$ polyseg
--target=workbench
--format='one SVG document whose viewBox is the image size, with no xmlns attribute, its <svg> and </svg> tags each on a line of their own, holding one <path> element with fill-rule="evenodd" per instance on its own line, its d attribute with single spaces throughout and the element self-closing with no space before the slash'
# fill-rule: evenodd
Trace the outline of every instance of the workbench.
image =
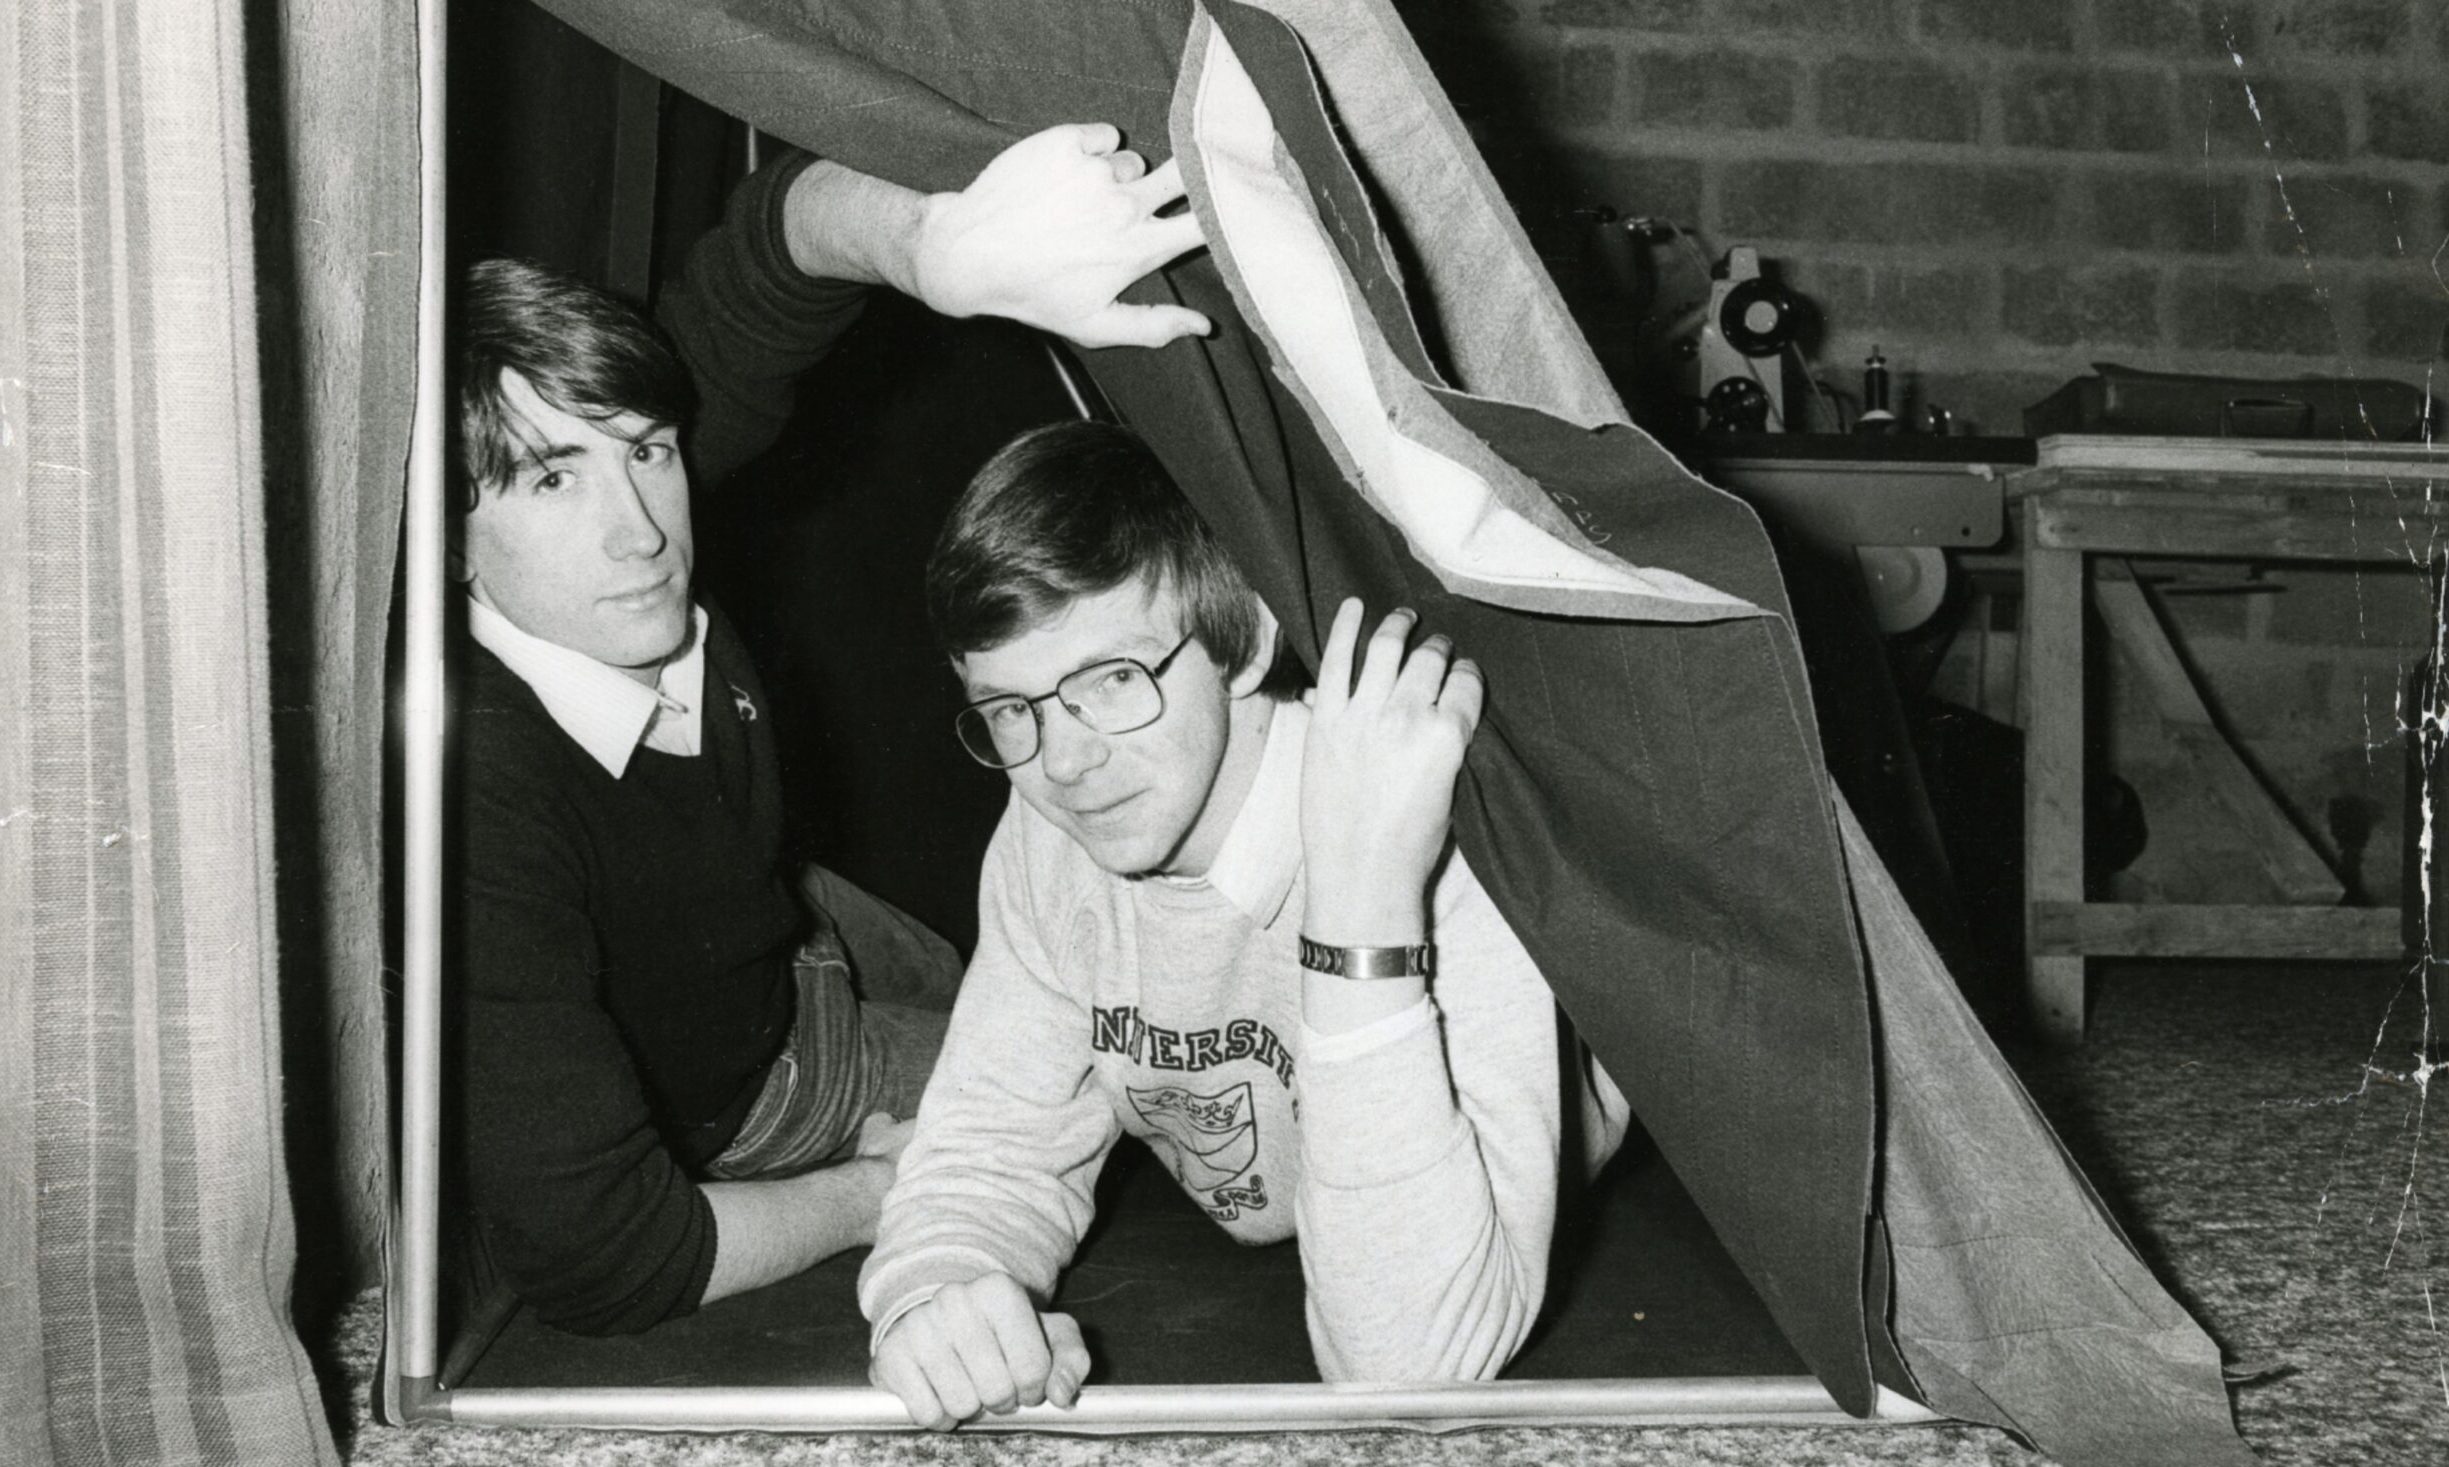
<svg viewBox="0 0 2449 1467">
<path fill-rule="evenodd" d="M 2009 474 L 2004 488 L 2019 531 L 2024 584 L 2019 683 L 2025 750 L 2024 868 L 2029 1000 L 2040 1033 L 2060 1041 L 2080 1040 L 2084 1024 L 2086 960 L 2095 956 L 2388 960 L 2405 952 L 2400 910 L 2340 906 L 2341 883 L 2272 802 L 2220 731 L 2124 558 L 2429 565 L 2449 528 L 2449 452 L 2420 445 L 2070 436 L 2042 440 L 2036 466 Z M 2164 726 L 2219 799 L 2250 828 L 2281 900 L 2257 904 L 2119 903 L 2087 900 L 2084 861 L 2087 589 L 2107 636 L 2129 653 L 2148 686 Z"/>
</svg>

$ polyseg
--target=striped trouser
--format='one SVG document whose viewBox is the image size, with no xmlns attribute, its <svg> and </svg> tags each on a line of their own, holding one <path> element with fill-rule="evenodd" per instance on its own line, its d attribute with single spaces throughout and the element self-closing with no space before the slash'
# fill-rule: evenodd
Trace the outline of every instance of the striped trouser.
<svg viewBox="0 0 2449 1467">
<path fill-rule="evenodd" d="M 791 1032 L 736 1137 L 706 1168 L 710 1179 L 791 1177 L 852 1155 L 861 1122 L 878 1111 L 902 1120 L 914 1115 L 944 1036 L 949 1014 L 929 1005 L 948 1001 L 961 973 L 957 953 L 905 915 L 818 867 L 802 883 L 818 918 L 815 932 L 793 957 L 797 1004 Z"/>
</svg>

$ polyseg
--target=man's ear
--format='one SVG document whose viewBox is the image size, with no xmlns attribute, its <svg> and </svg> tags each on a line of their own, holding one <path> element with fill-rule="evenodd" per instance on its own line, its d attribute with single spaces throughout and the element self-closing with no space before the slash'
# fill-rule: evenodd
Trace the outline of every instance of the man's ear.
<svg viewBox="0 0 2449 1467">
<path fill-rule="evenodd" d="M 484 492 L 480 487 L 454 476 L 449 482 L 449 491 L 453 497 L 445 517 L 447 572 L 453 582 L 464 585 L 473 581 L 475 573 L 466 552 L 469 517 L 479 508 Z"/>
<path fill-rule="evenodd" d="M 1280 641 L 1278 621 L 1262 598 L 1252 591 L 1250 596 L 1258 618 L 1257 635 L 1252 653 L 1246 664 L 1234 673 L 1227 685 L 1231 696 L 1238 699 L 1256 694 L 1271 670 Z"/>
</svg>

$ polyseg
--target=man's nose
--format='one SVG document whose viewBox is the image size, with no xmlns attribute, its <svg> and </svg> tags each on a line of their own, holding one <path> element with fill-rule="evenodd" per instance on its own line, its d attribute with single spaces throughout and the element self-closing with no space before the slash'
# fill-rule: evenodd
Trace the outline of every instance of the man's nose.
<svg viewBox="0 0 2449 1467">
<path fill-rule="evenodd" d="M 1039 758 L 1048 779 L 1059 784 L 1073 784 L 1106 762 L 1109 752 L 1106 737 L 1084 724 L 1056 699 L 1042 706 Z"/>
<path fill-rule="evenodd" d="M 615 559 L 651 559 L 663 549 L 667 539 L 636 479 L 635 472 L 625 468 L 606 489 L 604 544 L 606 554 Z"/>
</svg>

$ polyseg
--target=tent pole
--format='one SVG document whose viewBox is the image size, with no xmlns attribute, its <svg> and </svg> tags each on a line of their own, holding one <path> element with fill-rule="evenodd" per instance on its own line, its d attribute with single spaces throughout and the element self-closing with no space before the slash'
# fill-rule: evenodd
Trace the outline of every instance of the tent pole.
<svg viewBox="0 0 2449 1467">
<path fill-rule="evenodd" d="M 1943 1420 L 1926 1408 L 1882 1387 L 1869 1417 L 1848 1416 L 1812 1376 L 1513 1381 L 1389 1386 L 1278 1384 L 1087 1387 L 1071 1409 L 1042 1406 L 980 1418 L 962 1432 L 1019 1430 L 1093 1434 L 1315 1431 L 1395 1428 L 1436 1431 L 1495 1425 L 1792 1426 L 1895 1426 Z M 912 1430 L 906 1409 L 889 1393 L 865 1387 L 463 1388 L 441 1398 L 433 1417 L 468 1425 L 681 1431 L 872 1432 Z"/>
<path fill-rule="evenodd" d="M 417 0 L 420 225 L 416 382 L 404 513 L 405 649 L 402 702 L 403 795 L 399 1194 L 390 1313 L 392 1374 L 410 1406 L 429 1393 L 437 1364 L 439 1193 L 442 783 L 444 746 L 445 396 L 445 0 Z"/>
</svg>

